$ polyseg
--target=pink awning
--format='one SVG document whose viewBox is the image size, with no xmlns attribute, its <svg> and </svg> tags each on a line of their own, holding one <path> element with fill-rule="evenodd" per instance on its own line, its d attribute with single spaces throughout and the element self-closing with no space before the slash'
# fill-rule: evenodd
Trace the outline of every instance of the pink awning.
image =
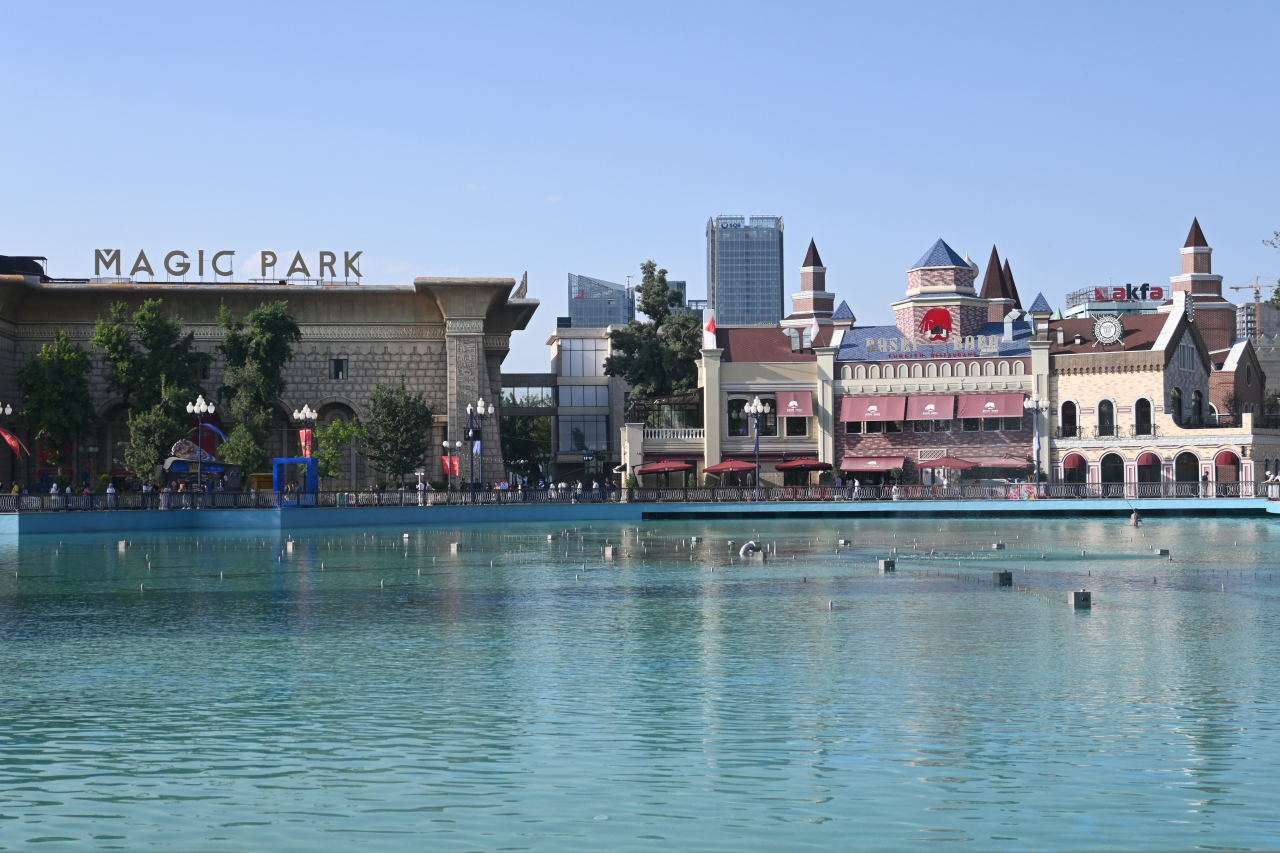
<svg viewBox="0 0 1280 853">
<path fill-rule="evenodd" d="M 840 466 L 841 471 L 876 471 L 887 472 L 896 467 L 904 467 L 906 461 L 905 457 L 845 457 Z"/>
<path fill-rule="evenodd" d="M 959 418 L 998 417 L 1022 417 L 1024 394 L 1020 393 L 1011 394 L 968 394 L 959 396 Z"/>
<path fill-rule="evenodd" d="M 813 407 L 812 403 L 813 391 L 777 391 L 776 396 L 777 414 L 781 416 L 794 417 L 809 417 L 813 415 Z"/>
<path fill-rule="evenodd" d="M 903 396 L 882 396 L 878 397 L 862 396 L 847 396 L 842 399 L 840 420 L 844 422 L 857 421 L 895 421 L 904 419 L 907 398 Z"/>
<path fill-rule="evenodd" d="M 912 420 L 950 420 L 955 416 L 954 395 L 946 396 L 913 396 L 908 399 L 906 418 Z"/>
<path fill-rule="evenodd" d="M 1087 462 L 1085 458 L 1078 454 L 1069 454 L 1063 461 L 1063 467 L 1067 469 L 1081 469 L 1087 467 Z"/>
</svg>

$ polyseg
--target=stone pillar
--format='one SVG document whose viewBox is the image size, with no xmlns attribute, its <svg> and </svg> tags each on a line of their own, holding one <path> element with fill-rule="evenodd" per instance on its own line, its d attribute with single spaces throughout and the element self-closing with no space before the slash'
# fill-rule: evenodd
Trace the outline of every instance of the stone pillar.
<svg viewBox="0 0 1280 853">
<path fill-rule="evenodd" d="M 472 477 L 472 445 L 464 439 L 470 422 L 466 406 L 475 407 L 480 399 L 497 404 L 491 397 L 483 346 L 484 318 L 449 318 L 446 327 L 447 378 L 448 386 L 447 406 L 450 436 L 452 441 L 463 440 L 464 445 L 460 454 L 460 476 L 465 483 Z M 496 441 L 499 433 L 493 418 L 483 424 L 481 450 L 487 463 L 491 454 L 488 444 L 491 436 Z M 474 459 L 474 477 L 478 483 L 481 477 L 480 457 Z M 494 472 L 486 468 L 483 475 L 489 480 Z M 495 462 L 501 465 L 500 452 Z"/>
<path fill-rule="evenodd" d="M 1050 410 L 1043 413 L 1037 412 L 1032 413 L 1038 425 L 1041 444 L 1041 448 L 1037 457 L 1038 469 L 1044 471 L 1049 477 L 1052 412 L 1058 411 L 1059 403 L 1050 393 L 1049 356 L 1051 340 L 1030 340 L 1031 356 L 1032 400 L 1045 399 L 1050 401 Z"/>
<path fill-rule="evenodd" d="M 720 372 L 723 349 L 703 349 L 701 370 L 703 390 L 704 419 L 704 468 L 717 464 L 721 461 L 721 436 L 722 414 L 719 408 L 721 395 L 720 388 Z"/>
<path fill-rule="evenodd" d="M 838 352 L 838 347 L 819 347 L 814 350 L 816 356 L 818 388 L 815 402 L 817 407 L 815 420 L 818 431 L 818 461 L 828 462 L 838 469 L 838 464 L 835 458 L 835 425 L 834 400 L 835 359 Z"/>
</svg>

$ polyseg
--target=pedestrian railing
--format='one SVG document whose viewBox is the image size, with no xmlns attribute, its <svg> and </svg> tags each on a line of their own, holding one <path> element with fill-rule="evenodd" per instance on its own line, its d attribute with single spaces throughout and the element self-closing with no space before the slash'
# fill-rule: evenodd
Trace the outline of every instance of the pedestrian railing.
<svg viewBox="0 0 1280 853">
<path fill-rule="evenodd" d="M 298 492 L 128 493 L 113 495 L 0 495 L 0 513 L 157 510 L 353 508 L 368 507 L 639 503 L 759 503 L 869 501 L 960 501 L 1233 498 L 1265 498 L 1280 501 L 1280 483 L 1222 482 L 1216 483 L 1034 484 L 839 486 L 749 488 L 673 488 L 438 491 L 334 492 Z"/>
</svg>

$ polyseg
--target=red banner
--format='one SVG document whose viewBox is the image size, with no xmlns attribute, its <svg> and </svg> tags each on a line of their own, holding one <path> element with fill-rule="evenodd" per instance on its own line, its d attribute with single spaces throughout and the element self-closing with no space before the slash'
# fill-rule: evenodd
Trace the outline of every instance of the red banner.
<svg viewBox="0 0 1280 853">
<path fill-rule="evenodd" d="M 301 449 L 301 454 L 303 458 L 310 458 L 312 455 L 312 429 L 299 429 Z"/>
<path fill-rule="evenodd" d="M 460 458 L 454 455 L 451 459 L 451 473 L 455 476 L 460 476 Z"/>
<path fill-rule="evenodd" d="M 13 434 L 7 430 L 0 428 L 0 433 L 16 454 L 21 458 L 23 451 L 30 457 L 30 452 L 22 442 Z"/>
</svg>

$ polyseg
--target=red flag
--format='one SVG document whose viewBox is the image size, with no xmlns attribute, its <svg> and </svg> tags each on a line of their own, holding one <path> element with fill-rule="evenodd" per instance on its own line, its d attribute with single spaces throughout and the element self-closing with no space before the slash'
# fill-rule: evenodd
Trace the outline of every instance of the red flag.
<svg viewBox="0 0 1280 853">
<path fill-rule="evenodd" d="M 0 428 L 0 433 L 16 454 L 21 458 L 23 451 L 30 457 L 30 452 L 22 442 L 13 434 L 7 430 Z"/>
<path fill-rule="evenodd" d="M 460 476 L 460 459 L 457 455 L 450 458 L 452 463 L 451 467 L 452 469 L 451 473 L 455 476 Z"/>
<path fill-rule="evenodd" d="M 443 473 L 446 477 L 450 475 L 451 469 L 449 458 L 447 455 L 441 457 L 442 461 L 442 469 Z"/>
<path fill-rule="evenodd" d="M 708 322 L 705 324 L 703 332 L 703 349 L 712 349 L 716 348 L 716 328 L 715 324 L 714 311 L 709 310 L 704 313 L 708 318 Z"/>
<path fill-rule="evenodd" d="M 302 458 L 310 458 L 312 454 L 312 430 L 308 429 L 299 430 Z"/>
</svg>

